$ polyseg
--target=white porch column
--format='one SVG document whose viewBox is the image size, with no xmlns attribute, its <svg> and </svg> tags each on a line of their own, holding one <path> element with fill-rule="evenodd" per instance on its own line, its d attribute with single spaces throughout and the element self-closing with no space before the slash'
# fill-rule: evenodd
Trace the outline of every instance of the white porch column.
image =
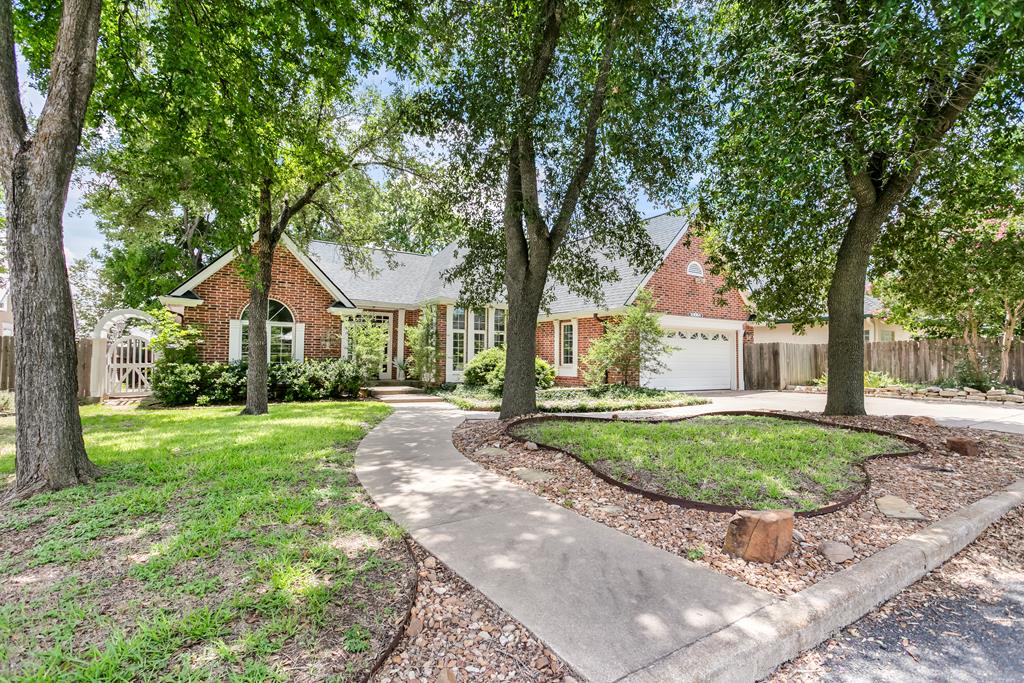
<svg viewBox="0 0 1024 683">
<path fill-rule="evenodd" d="M 397 332 L 397 347 L 395 355 L 401 361 L 405 362 L 404 351 L 404 330 L 406 319 L 406 309 L 398 309 Z M 405 379 L 405 375 L 402 366 L 398 366 L 396 370 L 396 379 Z"/>
</svg>

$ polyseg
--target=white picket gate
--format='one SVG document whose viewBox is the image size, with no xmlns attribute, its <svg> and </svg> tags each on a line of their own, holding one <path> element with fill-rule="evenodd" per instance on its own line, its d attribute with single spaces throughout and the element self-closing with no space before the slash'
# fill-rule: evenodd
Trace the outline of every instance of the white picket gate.
<svg viewBox="0 0 1024 683">
<path fill-rule="evenodd" d="M 111 397 L 135 397 L 146 396 L 151 393 L 151 378 L 154 361 L 154 356 L 147 339 L 137 335 L 126 335 L 109 341 L 107 352 L 107 369 L 105 395 Z"/>
</svg>

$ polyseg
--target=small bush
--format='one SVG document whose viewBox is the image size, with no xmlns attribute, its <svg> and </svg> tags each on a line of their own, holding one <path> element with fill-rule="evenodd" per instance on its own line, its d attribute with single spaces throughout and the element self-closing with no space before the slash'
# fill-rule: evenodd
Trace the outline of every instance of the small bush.
<svg viewBox="0 0 1024 683">
<path fill-rule="evenodd" d="M 955 380 L 958 387 L 967 387 L 986 392 L 993 388 L 995 374 L 987 359 L 983 357 L 977 363 L 966 357 L 958 360 L 955 365 L 956 376 Z"/>
<path fill-rule="evenodd" d="M 174 363 L 159 360 L 154 369 L 152 385 L 155 397 L 167 406 L 188 405 L 209 405 L 241 402 L 245 399 L 247 366 L 244 362 L 234 363 Z M 271 400 L 286 401 L 322 400 L 356 395 L 361 385 L 361 373 L 355 364 L 349 360 L 339 359 L 271 364 L 268 368 L 268 395 Z"/>
<path fill-rule="evenodd" d="M 864 372 L 864 388 L 883 388 L 889 386 L 910 386 L 909 384 L 884 372 L 868 370 Z M 812 383 L 817 386 L 827 387 L 828 383 L 828 373 L 824 373 L 821 377 L 815 379 Z"/>
<path fill-rule="evenodd" d="M 15 411 L 15 394 L 11 391 L 0 391 L 0 412 L 7 413 L 11 413 Z"/>
<path fill-rule="evenodd" d="M 482 386 L 488 383 L 488 377 L 499 364 L 504 365 L 505 357 L 505 347 L 493 347 L 478 354 L 465 365 L 463 376 L 463 383 L 469 386 Z"/>
<path fill-rule="evenodd" d="M 555 377 L 555 369 L 538 356 L 535 360 L 535 385 L 537 389 L 547 389 L 553 386 Z M 503 351 L 499 360 L 486 376 L 486 386 L 496 393 L 501 394 L 503 390 L 505 378 L 505 358 Z"/>
</svg>

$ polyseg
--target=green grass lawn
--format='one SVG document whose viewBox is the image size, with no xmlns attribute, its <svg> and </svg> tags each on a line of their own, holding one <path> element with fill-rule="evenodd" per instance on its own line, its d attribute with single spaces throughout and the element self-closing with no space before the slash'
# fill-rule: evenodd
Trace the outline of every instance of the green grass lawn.
<svg viewBox="0 0 1024 683">
<path fill-rule="evenodd" d="M 537 391 L 538 409 L 543 412 L 604 412 L 620 410 L 649 409 L 704 404 L 709 401 L 700 397 L 674 392 L 617 385 L 610 385 L 599 389 L 579 388 L 555 388 Z M 463 409 L 470 410 L 500 410 L 501 396 L 484 387 L 469 387 L 457 384 L 454 388 L 435 390 L 436 394 Z"/>
<path fill-rule="evenodd" d="M 319 680 L 350 680 L 366 669 L 403 614 L 402 597 L 412 570 L 397 527 L 370 504 L 351 470 L 353 445 L 390 410 L 379 403 L 273 404 L 269 416 L 238 416 L 238 407 L 159 410 L 82 408 L 87 452 L 105 474 L 95 484 L 42 495 L 3 510 L 0 519 L 0 681 L 268 681 L 310 677 Z M 0 421 L 0 483 L 13 477 L 13 425 L 10 417 Z"/>
<path fill-rule="evenodd" d="M 904 442 L 884 436 L 762 416 L 708 416 L 676 422 L 659 423 L 571 421 L 554 420 L 520 426 L 515 434 L 536 442 L 562 448 L 624 481 L 643 488 L 702 502 L 752 509 L 790 508 L 806 511 L 836 501 L 844 492 L 851 492 L 863 485 L 863 473 L 855 465 L 871 455 L 908 450 Z"/>
</svg>

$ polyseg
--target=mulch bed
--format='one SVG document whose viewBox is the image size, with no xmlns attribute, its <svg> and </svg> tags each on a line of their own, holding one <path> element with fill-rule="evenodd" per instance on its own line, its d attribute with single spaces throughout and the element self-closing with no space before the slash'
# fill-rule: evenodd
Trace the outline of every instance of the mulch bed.
<svg viewBox="0 0 1024 683">
<path fill-rule="evenodd" d="M 523 681 L 576 683 L 580 678 L 523 626 L 415 543 L 410 543 L 418 564 L 418 589 L 404 636 L 373 678 L 378 683 L 393 683 L 412 681 L 423 683 L 453 683 L 467 681 Z"/>
<path fill-rule="evenodd" d="M 1024 446 L 1018 436 L 973 430 L 915 425 L 903 419 L 874 416 L 821 418 L 817 413 L 788 413 L 795 416 L 821 419 L 832 424 L 888 431 L 918 439 L 925 445 L 922 453 L 870 460 L 865 465 L 871 483 L 864 496 L 834 513 L 796 519 L 795 548 L 790 555 L 774 565 L 751 563 L 726 555 L 721 548 L 730 514 L 690 509 L 647 498 L 607 482 L 572 457 L 542 447 L 534 450 L 502 433 L 508 423 L 497 420 L 469 420 L 453 433 L 453 441 L 462 454 L 537 494 L 617 530 L 731 576 L 757 588 L 781 595 L 795 593 L 910 535 L 937 520 L 1024 476 Z M 930 520 L 922 522 L 887 518 L 878 511 L 874 501 L 883 495 L 896 495 L 913 505 Z M 982 441 L 983 455 L 968 460 L 944 448 L 948 436 L 964 436 Z M 818 545 L 829 540 L 847 544 L 853 548 L 855 559 L 836 565 L 820 554 Z M 543 470 L 554 476 L 548 481 L 533 483 L 521 481 L 512 470 L 519 467 Z M 479 452 L 484 446 L 501 447 L 509 456 Z"/>
</svg>

